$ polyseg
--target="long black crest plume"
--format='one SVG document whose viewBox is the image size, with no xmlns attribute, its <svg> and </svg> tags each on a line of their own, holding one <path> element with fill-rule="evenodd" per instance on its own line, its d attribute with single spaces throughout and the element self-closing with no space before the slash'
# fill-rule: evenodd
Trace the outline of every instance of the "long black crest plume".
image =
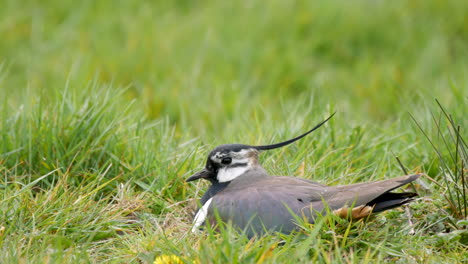
<svg viewBox="0 0 468 264">
<path fill-rule="evenodd" d="M 314 131 L 320 127 L 324 124 L 334 116 L 336 112 L 310 130 L 303 134 L 292 139 L 282 142 L 274 144 L 261 146 L 252 146 L 252 148 L 259 150 L 269 150 L 279 148 L 292 143 L 304 137 L 310 133 Z"/>
</svg>

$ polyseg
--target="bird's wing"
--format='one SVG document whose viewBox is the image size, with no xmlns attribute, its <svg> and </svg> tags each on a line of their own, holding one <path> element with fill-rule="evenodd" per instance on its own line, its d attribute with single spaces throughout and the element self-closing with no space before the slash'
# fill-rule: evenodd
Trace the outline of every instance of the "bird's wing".
<svg viewBox="0 0 468 264">
<path fill-rule="evenodd" d="M 399 187 L 409 183 L 415 180 L 421 176 L 421 174 L 415 174 L 413 175 L 403 176 L 391 179 L 367 183 L 362 183 L 342 186 L 338 186 L 334 187 L 334 193 L 333 197 L 327 200 L 328 206 L 332 209 L 336 209 L 341 208 L 345 206 L 356 206 L 365 205 L 370 203 L 385 194 Z"/>
<path fill-rule="evenodd" d="M 332 211 L 345 207 L 356 207 L 367 204 L 392 190 L 417 179 L 420 175 L 410 175 L 377 182 L 356 184 L 344 186 L 327 186 L 292 177 L 269 177 L 250 185 L 240 186 L 233 188 L 228 187 L 213 197 L 213 201 L 209 210 L 212 220 L 214 215 L 218 214 L 221 219 L 226 222 L 231 221 L 234 225 L 243 229 L 249 227 L 250 232 L 256 233 L 265 230 L 281 231 L 287 233 L 296 228 L 291 212 L 300 217 L 305 217 L 313 223 L 316 211 L 322 212 L 325 206 L 323 200 Z"/>
<path fill-rule="evenodd" d="M 209 213 L 212 216 L 217 213 L 222 220 L 226 222 L 230 221 L 236 226 L 244 229 L 248 226 L 250 227 L 249 232 L 255 229 L 255 233 L 260 232 L 265 229 L 268 230 L 281 231 L 287 233 L 296 228 L 291 212 L 300 217 L 305 217 L 310 220 L 314 215 L 311 207 L 315 210 L 321 211 L 323 208 L 322 198 L 332 197 L 332 193 L 328 193 L 329 187 L 320 184 L 316 184 L 291 177 L 268 177 L 268 178 L 251 185 L 233 188 L 227 188 L 214 196 Z"/>
</svg>

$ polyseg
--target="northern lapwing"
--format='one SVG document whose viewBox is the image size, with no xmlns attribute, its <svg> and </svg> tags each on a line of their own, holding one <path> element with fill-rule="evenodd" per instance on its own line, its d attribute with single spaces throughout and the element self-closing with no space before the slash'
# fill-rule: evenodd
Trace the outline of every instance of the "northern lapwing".
<svg viewBox="0 0 468 264">
<path fill-rule="evenodd" d="M 210 181 L 211 185 L 200 201 L 201 206 L 194 218 L 192 232 L 196 231 L 204 224 L 207 219 L 212 223 L 219 219 L 243 230 L 250 236 L 268 231 L 276 231 L 284 233 L 289 233 L 297 229 L 295 215 L 305 219 L 312 224 L 317 215 L 332 212 L 340 217 L 356 219 L 365 218 L 371 214 L 397 207 L 412 201 L 417 194 L 410 192 L 392 192 L 392 190 L 416 180 L 421 174 L 408 175 L 386 180 L 341 186 L 329 186 L 305 179 L 287 176 L 270 176 L 264 168 L 258 163 L 258 155 L 262 151 L 279 148 L 297 141 L 320 127 L 330 119 L 333 115 L 302 135 L 286 141 L 270 145 L 256 146 L 237 144 L 226 144 L 218 146 L 209 153 L 205 168 L 188 178 L 187 182 L 202 179 Z"/>
</svg>

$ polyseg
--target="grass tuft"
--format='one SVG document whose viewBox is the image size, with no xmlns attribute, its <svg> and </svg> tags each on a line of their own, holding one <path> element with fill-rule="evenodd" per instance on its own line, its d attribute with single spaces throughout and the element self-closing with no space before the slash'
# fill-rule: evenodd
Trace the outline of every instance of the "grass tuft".
<svg viewBox="0 0 468 264">
<path fill-rule="evenodd" d="M 440 113 L 432 116 L 436 131 L 436 134 L 431 137 L 426 133 L 413 116 L 413 120 L 421 131 L 430 144 L 437 155 L 439 163 L 437 163 L 439 172 L 436 176 L 443 183 L 439 184 L 445 189 L 443 195 L 448 203 L 448 210 L 455 218 L 462 219 L 468 219 L 468 166 L 468 146 L 462 134 L 464 132 L 461 124 L 455 120 L 453 116 L 447 112 L 438 100 L 436 100 Z"/>
</svg>

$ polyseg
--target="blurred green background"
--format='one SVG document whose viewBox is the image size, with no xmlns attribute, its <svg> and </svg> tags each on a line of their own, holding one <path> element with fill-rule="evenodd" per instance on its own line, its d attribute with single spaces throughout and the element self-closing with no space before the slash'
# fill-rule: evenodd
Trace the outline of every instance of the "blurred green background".
<svg viewBox="0 0 468 264">
<path fill-rule="evenodd" d="M 342 113 L 344 120 L 361 123 L 369 120 L 381 122 L 393 119 L 403 112 L 415 110 L 436 97 L 446 105 L 455 104 L 457 98 L 466 93 L 467 76 L 468 4 L 463 1 L 282 1 L 130 1 L 15 1 L 3 0 L 0 12 L 0 46 L 2 94 L 9 106 L 28 105 L 39 97 L 43 100 L 52 100 L 54 92 L 63 90 L 66 84 L 78 91 L 92 81 L 111 85 L 113 89 L 127 89 L 124 95 L 128 101 L 135 99 L 138 106 L 149 119 L 167 118 L 178 127 L 194 129 L 194 133 L 209 132 L 224 133 L 235 120 L 250 120 L 253 115 L 263 121 L 265 112 L 272 113 L 273 119 L 283 120 L 290 117 L 276 114 L 305 100 L 312 106 L 327 113 L 331 107 Z"/>
</svg>

